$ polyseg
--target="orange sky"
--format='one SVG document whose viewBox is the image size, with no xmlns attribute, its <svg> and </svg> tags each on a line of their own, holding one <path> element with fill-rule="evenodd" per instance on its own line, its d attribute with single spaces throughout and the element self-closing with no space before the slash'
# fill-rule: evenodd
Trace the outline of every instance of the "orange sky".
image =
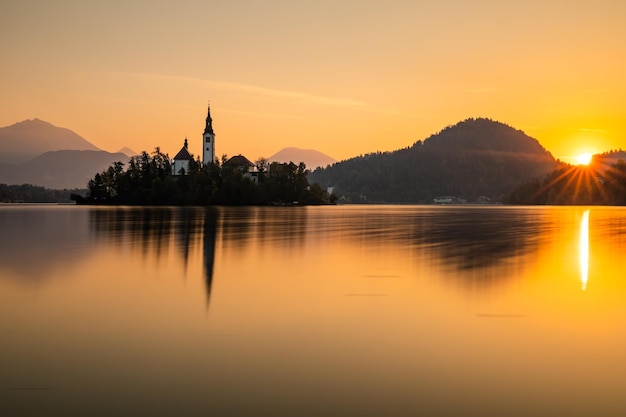
<svg viewBox="0 0 626 417">
<path fill-rule="evenodd" d="M 211 100 L 217 155 L 242 153 L 252 160 L 269 156 L 286 146 L 317 149 L 339 159 L 371 152 L 393 150 L 407 146 L 467 117 L 487 117 L 507 123 L 538 139 L 555 156 L 563 159 L 584 152 L 597 152 L 626 147 L 626 1 L 617 0 L 575 1 L 527 0 L 522 2 L 389 0 L 381 3 L 350 0 L 284 1 L 280 0 L 178 1 L 0 1 L 0 87 L 0 127 L 36 117 L 73 130 L 101 148 L 114 152 L 124 146 L 149 151 L 158 146 L 173 157 L 188 136 L 191 151 L 199 154 L 207 102 Z"/>
</svg>

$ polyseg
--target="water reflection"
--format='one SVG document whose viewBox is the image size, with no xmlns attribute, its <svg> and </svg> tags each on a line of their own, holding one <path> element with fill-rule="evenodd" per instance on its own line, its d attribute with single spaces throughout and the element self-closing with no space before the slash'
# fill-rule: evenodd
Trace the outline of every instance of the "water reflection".
<svg viewBox="0 0 626 417">
<path fill-rule="evenodd" d="M 38 279 L 46 279 L 44 270 L 54 264 L 63 267 L 68 261 L 77 262 L 100 245 L 122 248 L 145 260 L 154 256 L 159 263 L 167 260 L 171 250 L 183 261 L 185 276 L 193 250 L 201 250 L 208 295 L 212 284 L 216 250 L 219 242 L 226 251 L 262 251 L 267 247 L 283 248 L 286 256 L 307 256 L 305 249 L 329 242 L 363 248 L 376 254 L 388 251 L 409 251 L 416 262 L 427 262 L 458 272 L 447 276 L 464 284 L 481 283 L 487 285 L 508 279 L 507 268 L 516 268 L 515 259 L 535 251 L 548 220 L 539 211 L 523 209 L 445 208 L 383 206 L 373 209 L 366 207 L 306 208 L 279 208 L 117 207 L 95 208 L 66 207 L 62 208 L 42 207 L 23 210 L 5 210 L 0 217 L 5 246 L 0 254 L 4 267 L 12 267 L 20 274 L 27 273 Z M 31 255 L 38 262 L 29 262 Z"/>
<path fill-rule="evenodd" d="M 534 249 L 538 242 L 538 238 L 545 226 L 545 220 L 535 212 L 506 210 L 474 209 L 466 210 L 452 209 L 428 217 L 419 222 L 419 227 L 413 229 L 413 241 L 417 244 L 425 244 L 437 251 L 436 256 L 441 257 L 443 262 L 461 270 L 483 269 L 502 262 L 507 259 L 518 256 Z"/>
<path fill-rule="evenodd" d="M 599 403 L 605 415 L 626 415 L 619 377 L 626 372 L 624 327 L 626 287 L 623 279 L 626 226 L 626 209 L 592 208 L 592 214 L 579 208 L 435 207 L 395 206 L 339 206 L 302 208 L 76 207 L 0 208 L 0 336 L 0 402 L 6 415 L 278 415 L 328 416 L 501 415 L 596 415 Z M 578 279 L 587 288 L 590 258 L 593 262 L 592 291 L 581 293 Z M 27 281 L 38 282 L 35 287 L 16 284 Z M 204 306 L 210 299 L 210 315 Z"/>
<path fill-rule="evenodd" d="M 310 235 L 319 232 L 319 225 L 308 223 L 308 209 L 304 207 L 278 207 L 274 208 L 254 207 L 234 207 L 220 210 L 220 224 L 221 236 L 226 246 L 237 250 L 242 250 L 252 243 L 273 244 L 291 246 L 303 246 Z"/>
<path fill-rule="evenodd" d="M 76 210 L 68 211 L 68 207 L 49 205 L 0 205 L 0 279 L 12 278 L 21 284 L 35 284 L 50 279 L 54 271 L 70 269 L 75 260 L 83 258 L 96 249 L 92 246 L 93 236 L 85 226 L 89 213 L 85 210 Z"/>
<path fill-rule="evenodd" d="M 126 208 L 98 208 L 90 211 L 90 225 L 93 233 L 96 238 L 108 244 L 138 250 L 140 255 L 145 258 L 155 254 L 157 259 L 166 258 L 170 247 L 174 247 L 182 259 L 185 273 L 189 265 L 191 253 L 197 248 L 202 247 L 204 273 L 208 303 L 212 285 L 219 211 L 212 207 L 205 208 L 191 207 L 149 207 L 143 208 L 130 207 Z"/>
<path fill-rule="evenodd" d="M 349 245 L 358 245 L 372 248 L 373 252 L 390 250 L 401 251 L 409 250 L 415 262 L 432 264 L 450 271 L 444 277 L 455 281 L 456 285 L 489 287 L 494 284 L 515 278 L 515 271 L 520 269 L 521 258 L 535 252 L 551 220 L 540 211 L 526 208 L 446 207 L 420 207 L 417 211 L 414 207 L 386 206 L 375 210 L 359 207 L 343 208 L 341 212 L 320 214 L 319 218 L 311 212 L 312 224 L 335 239 L 342 239 Z"/>
<path fill-rule="evenodd" d="M 582 290 L 585 291 L 587 287 L 589 268 L 589 208 L 583 213 L 580 225 L 579 250 L 579 256 L 580 270 L 582 286 Z"/>
<path fill-rule="evenodd" d="M 203 260 L 207 294 L 207 304 L 210 299 L 210 295 L 213 281 L 213 274 L 215 259 L 216 244 L 218 224 L 218 212 L 212 208 L 207 208 L 204 213 L 203 248 Z"/>
</svg>

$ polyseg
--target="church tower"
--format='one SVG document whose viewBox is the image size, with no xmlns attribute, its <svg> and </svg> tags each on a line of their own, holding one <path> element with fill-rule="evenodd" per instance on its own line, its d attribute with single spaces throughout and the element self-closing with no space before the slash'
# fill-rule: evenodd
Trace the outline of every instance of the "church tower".
<svg viewBox="0 0 626 417">
<path fill-rule="evenodd" d="M 211 163 L 215 161 L 215 134 L 213 130 L 212 124 L 212 120 L 210 112 L 210 106 L 209 104 L 205 128 L 203 135 L 203 165 L 206 166 Z"/>
</svg>

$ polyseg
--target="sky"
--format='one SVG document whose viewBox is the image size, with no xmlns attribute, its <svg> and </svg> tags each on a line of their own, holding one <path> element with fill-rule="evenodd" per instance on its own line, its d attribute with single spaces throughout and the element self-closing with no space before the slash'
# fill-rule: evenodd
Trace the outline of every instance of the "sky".
<svg viewBox="0 0 626 417">
<path fill-rule="evenodd" d="M 114 152 L 124 147 L 151 152 L 156 146 L 173 157 L 188 137 L 191 153 L 200 154 L 207 106 L 210 101 L 218 156 L 243 154 L 253 161 L 290 146 L 321 151 L 339 160 L 373 152 L 399 150 L 469 117 L 489 117 L 532 135 L 556 157 L 566 161 L 582 153 L 626 148 L 626 0 L 555 1 L 388 0 L 382 1 L 338 0 L 116 1 L 56 1 L 0 0 L 0 127 L 35 117 L 73 130 L 102 149 Z"/>
</svg>

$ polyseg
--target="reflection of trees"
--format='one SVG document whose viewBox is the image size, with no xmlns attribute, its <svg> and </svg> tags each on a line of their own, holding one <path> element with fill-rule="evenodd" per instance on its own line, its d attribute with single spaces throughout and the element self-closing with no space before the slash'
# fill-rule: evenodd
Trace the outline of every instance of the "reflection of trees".
<svg viewBox="0 0 626 417">
<path fill-rule="evenodd" d="M 189 254 L 193 251 L 194 247 L 202 242 L 205 279 L 207 286 L 207 294 L 210 294 L 212 280 L 215 245 L 218 223 L 218 214 L 215 208 L 183 207 L 141 207 L 119 208 L 108 207 L 89 211 L 92 230 L 98 239 L 103 239 L 108 243 L 120 246 L 125 245 L 135 248 L 144 256 L 154 253 L 158 256 L 162 253 L 166 253 L 173 243 L 182 258 L 186 269 L 189 261 Z"/>
<path fill-rule="evenodd" d="M 139 248 L 145 256 L 154 250 L 158 255 L 167 249 L 172 232 L 172 208 L 160 208 L 139 207 L 135 208 L 102 208 L 91 211 L 91 226 L 97 238 L 118 245 L 128 244 L 134 248 Z"/>
<path fill-rule="evenodd" d="M 297 245 L 302 245 L 307 235 L 307 207 L 233 207 L 221 211 L 221 226 L 222 238 L 225 245 L 236 247 L 243 247 L 253 240 L 260 242 L 270 242 L 292 246 Z"/>
<path fill-rule="evenodd" d="M 341 225 L 329 225 L 352 241 L 357 241 L 366 246 L 381 246 L 398 245 L 401 249 L 410 248 L 416 259 L 426 259 L 461 272 L 455 276 L 471 282 L 483 282 L 506 279 L 504 275 L 492 276 L 496 271 L 495 266 L 506 267 L 506 262 L 529 252 L 537 245 L 541 233 L 546 227 L 545 220 L 536 212 L 506 208 L 480 207 L 465 207 L 461 208 L 443 207 L 417 209 L 396 207 L 392 209 L 376 211 L 357 211 L 345 218 L 340 219 Z"/>
<path fill-rule="evenodd" d="M 422 218 L 417 227 L 413 227 L 411 239 L 415 244 L 429 246 L 442 257 L 444 262 L 449 262 L 460 269 L 472 269 L 488 267 L 507 259 L 520 255 L 530 250 L 532 245 L 537 243 L 537 239 L 542 227 L 542 222 L 535 215 L 499 209 L 462 209 L 460 210 L 447 210 L 437 215 Z"/>
</svg>

